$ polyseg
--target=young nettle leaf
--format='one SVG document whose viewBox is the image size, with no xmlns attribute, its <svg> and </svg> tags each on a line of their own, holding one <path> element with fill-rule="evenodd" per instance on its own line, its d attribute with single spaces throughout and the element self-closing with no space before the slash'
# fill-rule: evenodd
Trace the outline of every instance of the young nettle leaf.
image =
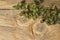
<svg viewBox="0 0 60 40">
<path fill-rule="evenodd" d="M 23 10 L 28 11 L 29 11 L 29 4 L 25 4 L 24 8 L 23 9 Z"/>
<path fill-rule="evenodd" d="M 40 11 L 40 16 L 43 16 L 45 13 L 44 9 L 42 8 Z"/>
<path fill-rule="evenodd" d="M 21 16 L 22 16 L 27 12 L 23 11 L 22 11 L 18 14 Z"/>
<path fill-rule="evenodd" d="M 22 5 L 19 1 L 18 4 L 13 6 L 15 9 L 19 9 L 23 6 Z"/>
<path fill-rule="evenodd" d="M 33 12 L 33 14 L 36 14 L 37 12 L 38 11 L 34 9 Z"/>
<path fill-rule="evenodd" d="M 25 0 L 21 0 L 23 1 L 17 3 L 17 5 L 12 6 L 16 9 L 19 9 L 23 7 L 25 3 Z"/>
<path fill-rule="evenodd" d="M 51 15 L 55 16 L 57 13 L 57 11 L 51 11 Z"/>
<path fill-rule="evenodd" d="M 60 24 L 60 12 L 58 12 L 57 15 L 57 19 L 56 23 Z"/>
<path fill-rule="evenodd" d="M 29 4 L 26 4 L 25 7 L 27 9 L 29 9 Z"/>
<path fill-rule="evenodd" d="M 33 17 L 32 16 L 32 13 L 29 13 L 29 18 Z"/>
<path fill-rule="evenodd" d="M 52 16 L 49 18 L 50 24 L 55 24 L 55 18 L 56 17 Z"/>
<path fill-rule="evenodd" d="M 32 10 L 32 18 L 34 15 L 34 19 L 36 15 L 37 17 L 36 13 L 37 15 L 38 8 L 37 7 L 33 5 L 30 10 L 31 12 Z"/>
<path fill-rule="evenodd" d="M 35 15 L 32 16 L 33 20 L 34 20 L 38 17 Z"/>
<path fill-rule="evenodd" d="M 57 11 L 57 6 L 56 5 L 52 5 L 52 8 L 50 9 Z"/>
<path fill-rule="evenodd" d="M 31 11 L 35 11 L 33 10 L 38 11 L 38 7 L 37 9 L 36 5 L 33 5 L 30 9 Z"/>
<path fill-rule="evenodd" d="M 20 13 L 18 14 L 21 16 L 24 14 Z"/>
<path fill-rule="evenodd" d="M 52 16 L 48 19 L 51 21 L 53 21 L 53 16 Z"/>
<path fill-rule="evenodd" d="M 25 13 L 25 17 L 29 18 L 28 17 L 28 13 Z"/>
<path fill-rule="evenodd" d="M 37 12 L 38 16 L 39 16 L 43 15 L 40 13 L 44 10 L 42 5 L 38 7 L 37 6 L 38 10 Z"/>
<path fill-rule="evenodd" d="M 49 26 L 50 25 L 54 24 L 54 21 L 47 20 L 46 22 Z"/>
<path fill-rule="evenodd" d="M 60 19 L 60 13 L 58 13 L 58 19 Z"/>
</svg>

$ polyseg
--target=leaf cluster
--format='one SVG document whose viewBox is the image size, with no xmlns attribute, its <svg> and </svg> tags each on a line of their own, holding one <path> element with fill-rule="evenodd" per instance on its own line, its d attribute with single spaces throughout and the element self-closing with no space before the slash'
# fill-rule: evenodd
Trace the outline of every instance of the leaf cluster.
<svg viewBox="0 0 60 40">
<path fill-rule="evenodd" d="M 43 18 L 42 19 L 41 22 L 45 22 L 50 25 L 53 24 L 60 23 L 60 12 L 58 12 L 58 9 L 56 5 L 51 5 L 47 7 L 45 7 L 42 5 L 40 4 L 42 4 L 42 0 L 34 0 L 34 4 L 33 5 L 29 5 L 31 4 L 25 2 L 25 0 L 20 1 L 22 2 L 18 2 L 18 4 L 13 6 L 15 8 L 19 10 L 20 9 L 24 10 L 19 13 L 20 16 L 24 16 L 28 18 L 33 18 L 34 20 L 39 17 Z"/>
</svg>

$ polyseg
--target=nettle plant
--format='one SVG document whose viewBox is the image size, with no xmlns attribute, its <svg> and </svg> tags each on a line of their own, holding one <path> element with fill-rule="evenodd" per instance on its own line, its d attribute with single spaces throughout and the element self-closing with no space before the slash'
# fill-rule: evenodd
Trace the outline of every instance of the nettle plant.
<svg viewBox="0 0 60 40">
<path fill-rule="evenodd" d="M 13 7 L 18 10 L 21 9 L 22 11 L 18 14 L 21 16 L 25 16 L 27 18 L 31 18 L 35 20 L 36 18 L 41 17 L 42 20 L 41 21 L 42 23 L 45 22 L 50 25 L 53 24 L 60 23 L 60 12 L 58 10 L 56 5 L 51 5 L 47 7 L 45 7 L 42 5 L 41 5 L 43 1 L 41 0 L 34 0 L 34 2 L 31 6 L 30 4 L 25 2 L 25 0 L 21 0 L 23 1 L 16 3 L 18 4 L 13 6 Z"/>
</svg>

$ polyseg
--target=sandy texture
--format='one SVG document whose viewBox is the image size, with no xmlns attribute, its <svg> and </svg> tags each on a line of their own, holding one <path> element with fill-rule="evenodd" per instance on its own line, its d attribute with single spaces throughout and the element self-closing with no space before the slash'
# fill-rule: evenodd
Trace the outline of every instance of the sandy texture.
<svg viewBox="0 0 60 40">
<path fill-rule="evenodd" d="M 32 19 L 28 19 L 24 17 L 20 17 L 19 14 L 20 11 L 19 10 L 12 10 L 12 5 L 13 5 L 19 1 L 21 1 L 21 0 L 17 0 L 17 1 L 15 0 L 10 1 L 10 0 L 0 0 L 0 40 L 60 40 L 60 24 L 56 24 L 56 25 L 47 25 L 46 23 L 40 23 L 40 20 L 39 19 L 33 20 Z M 49 1 L 45 0 L 45 2 L 43 4 L 46 3 L 46 5 L 49 5 L 47 3 L 50 3 L 50 2 L 55 2 L 56 4 L 58 4 L 59 6 L 58 6 L 58 9 L 60 5 L 59 5 L 60 3 L 59 3 L 59 0 L 58 3 L 56 3 L 57 0 L 54 1 L 54 0 L 51 1 L 49 0 Z M 28 1 L 31 2 L 28 0 Z M 31 1 L 32 1 L 32 0 Z M 14 2 L 13 2 L 14 1 Z M 9 10 L 8 10 L 9 9 Z"/>
</svg>

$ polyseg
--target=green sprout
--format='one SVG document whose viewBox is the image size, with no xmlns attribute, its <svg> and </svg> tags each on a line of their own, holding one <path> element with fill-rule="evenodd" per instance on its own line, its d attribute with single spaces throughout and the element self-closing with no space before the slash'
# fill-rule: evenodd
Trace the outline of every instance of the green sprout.
<svg viewBox="0 0 60 40">
<path fill-rule="evenodd" d="M 19 1 L 18 4 L 13 6 L 14 8 L 18 10 L 19 9 L 23 6 L 22 5 Z"/>
<path fill-rule="evenodd" d="M 44 22 L 50 25 L 58 23 L 60 23 L 60 12 L 56 11 L 58 10 L 56 5 L 51 5 L 47 7 L 42 6 L 44 5 L 40 5 L 42 2 L 42 0 L 34 0 L 34 2 L 31 6 L 30 4 L 25 2 L 25 0 L 20 1 L 22 2 L 18 2 L 18 4 L 13 6 L 14 8 L 19 10 L 19 9 L 23 10 L 19 13 L 20 16 L 24 16 L 29 19 L 30 18 L 32 18 L 34 20 L 39 17 L 41 17 L 42 21 L 41 19 L 42 24 Z"/>
<path fill-rule="evenodd" d="M 19 9 L 23 7 L 25 3 L 25 0 L 21 0 L 23 1 L 16 3 L 18 4 L 13 6 L 13 7 L 18 10 Z"/>
<path fill-rule="evenodd" d="M 58 13 L 58 19 L 60 19 L 60 13 Z"/>
</svg>

